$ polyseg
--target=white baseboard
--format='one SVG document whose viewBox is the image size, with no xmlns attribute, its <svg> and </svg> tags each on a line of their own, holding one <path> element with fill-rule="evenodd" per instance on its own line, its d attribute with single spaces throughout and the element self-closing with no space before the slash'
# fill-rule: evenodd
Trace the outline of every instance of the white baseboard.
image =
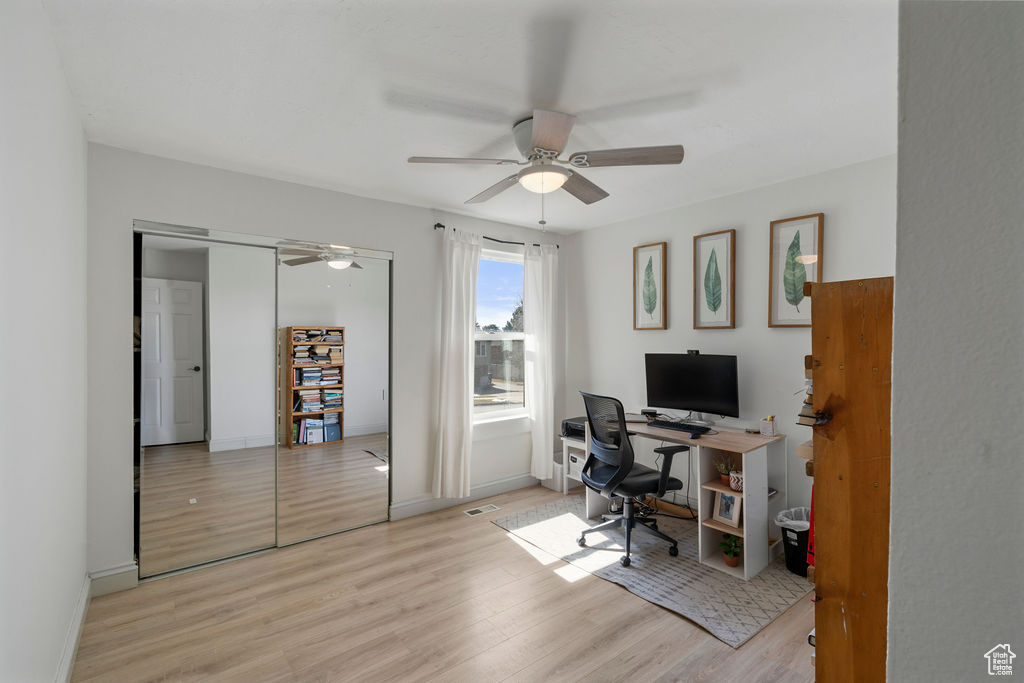
<svg viewBox="0 0 1024 683">
<path fill-rule="evenodd" d="M 275 445 L 275 434 L 267 434 L 265 435 L 256 435 L 224 439 L 211 439 L 208 443 L 208 448 L 209 452 L 215 452 L 269 446 Z"/>
<path fill-rule="evenodd" d="M 525 473 L 472 486 L 470 496 L 461 499 L 441 498 L 434 498 L 426 494 L 410 500 L 390 505 L 390 519 L 393 521 L 464 504 L 481 499 L 536 485 L 539 481 L 529 474 Z"/>
<path fill-rule="evenodd" d="M 83 627 L 89 601 L 91 580 L 87 574 L 84 579 L 70 620 L 59 660 L 55 681 L 70 681 L 78 645 Z"/>
<path fill-rule="evenodd" d="M 345 423 L 343 437 L 350 437 L 382 433 L 388 432 L 388 423 L 376 423 L 378 424 L 355 425 L 351 426 Z"/>
<path fill-rule="evenodd" d="M 122 565 L 90 573 L 91 583 L 90 595 L 94 597 L 133 588 L 138 585 L 138 566 L 134 561 Z"/>
</svg>

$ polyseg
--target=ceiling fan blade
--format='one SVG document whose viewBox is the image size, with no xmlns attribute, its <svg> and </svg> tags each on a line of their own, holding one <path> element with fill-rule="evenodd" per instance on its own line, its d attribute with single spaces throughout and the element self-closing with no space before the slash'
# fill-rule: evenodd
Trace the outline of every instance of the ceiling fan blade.
<svg viewBox="0 0 1024 683">
<path fill-rule="evenodd" d="M 535 109 L 533 113 L 532 128 L 531 149 L 538 148 L 561 153 L 564 148 L 575 122 L 575 116 L 549 110 Z"/>
<path fill-rule="evenodd" d="M 302 249 L 280 248 L 278 253 L 285 255 L 291 255 L 308 256 L 312 254 L 317 254 L 320 252 L 307 249 Z"/>
<path fill-rule="evenodd" d="M 314 256 L 310 256 L 287 260 L 283 261 L 284 264 L 290 266 L 295 266 L 310 263 L 316 262 L 321 260 L 319 254 Z"/>
<path fill-rule="evenodd" d="M 659 146 L 613 149 L 578 152 L 572 154 L 569 159 L 569 165 L 580 168 L 608 166 L 678 164 L 682 162 L 684 155 L 684 149 L 682 145 Z"/>
<path fill-rule="evenodd" d="M 465 204 L 481 203 L 490 199 L 516 184 L 518 181 L 518 174 L 514 174 L 493 185 L 466 201 Z"/>
<path fill-rule="evenodd" d="M 502 165 L 517 165 L 519 162 L 515 160 L 491 158 L 462 158 L 440 157 L 432 157 L 414 156 L 408 158 L 408 163 L 428 163 L 451 164 L 479 164 Z"/>
<path fill-rule="evenodd" d="M 608 193 L 575 171 L 573 171 L 571 176 L 564 184 L 562 188 L 586 204 L 591 204 L 609 196 Z"/>
</svg>

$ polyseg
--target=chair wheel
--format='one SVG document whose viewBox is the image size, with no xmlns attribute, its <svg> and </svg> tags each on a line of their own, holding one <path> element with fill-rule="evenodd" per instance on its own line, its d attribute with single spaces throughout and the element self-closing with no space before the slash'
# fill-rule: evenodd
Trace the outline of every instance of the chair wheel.
<svg viewBox="0 0 1024 683">
<path fill-rule="evenodd" d="M 631 562 L 630 563 L 630 558 L 626 556 L 623 556 L 620 560 L 620 564 L 624 567 L 629 567 Z"/>
<path fill-rule="evenodd" d="M 658 525 L 656 521 L 654 521 L 648 526 L 653 530 L 658 530 Z"/>
<path fill-rule="evenodd" d="M 577 540 L 578 545 L 581 547 L 585 547 L 586 545 L 586 540 L 585 538 L 582 534 Z"/>
<path fill-rule="evenodd" d="M 678 556 L 679 552 L 677 546 L 673 545 L 674 546 L 670 546 L 669 551 L 670 556 L 674 556 L 672 557 Z"/>
</svg>

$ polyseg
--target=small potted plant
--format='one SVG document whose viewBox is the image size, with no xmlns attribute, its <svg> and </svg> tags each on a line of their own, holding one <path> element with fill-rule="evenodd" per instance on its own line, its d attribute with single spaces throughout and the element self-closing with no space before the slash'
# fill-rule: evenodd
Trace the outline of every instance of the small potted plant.
<svg viewBox="0 0 1024 683">
<path fill-rule="evenodd" d="M 719 453 L 714 460 L 714 466 L 718 473 L 719 473 L 722 484 L 729 485 L 730 481 L 730 473 L 733 469 L 731 459 L 725 454 Z"/>
<path fill-rule="evenodd" d="M 743 542 L 741 538 L 732 534 L 723 534 L 723 539 L 718 545 L 723 552 L 724 560 L 727 566 L 732 567 L 738 567 L 743 546 Z"/>
</svg>

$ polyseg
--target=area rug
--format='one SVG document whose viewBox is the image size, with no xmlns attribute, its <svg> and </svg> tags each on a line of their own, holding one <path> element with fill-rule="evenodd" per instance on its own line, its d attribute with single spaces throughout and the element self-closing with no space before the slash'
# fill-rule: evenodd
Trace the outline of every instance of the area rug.
<svg viewBox="0 0 1024 683">
<path fill-rule="evenodd" d="M 679 541 L 679 556 L 669 556 L 667 543 L 641 531 L 632 534 L 631 567 L 625 568 L 619 564 L 624 538 L 621 529 L 587 535 L 588 547 L 579 547 L 576 542 L 581 530 L 597 523 L 586 520 L 584 497 L 578 495 L 564 497 L 529 510 L 494 520 L 495 524 L 538 548 L 596 576 L 618 584 L 648 601 L 684 616 L 734 648 L 740 646 L 811 591 L 805 579 L 788 571 L 781 556 L 748 582 L 699 563 L 696 522 L 658 516 L 659 529 Z"/>
</svg>

